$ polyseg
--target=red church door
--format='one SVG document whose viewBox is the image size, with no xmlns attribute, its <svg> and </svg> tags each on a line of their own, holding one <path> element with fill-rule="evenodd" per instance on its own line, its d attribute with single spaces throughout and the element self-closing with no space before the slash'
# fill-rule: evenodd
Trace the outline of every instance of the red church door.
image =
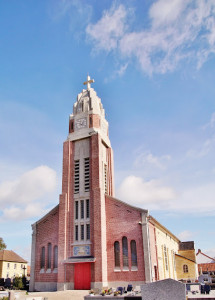
<svg viewBox="0 0 215 300">
<path fill-rule="evenodd" d="M 74 277 L 74 289 L 77 290 L 89 290 L 91 287 L 91 264 L 89 263 L 77 263 L 75 264 Z"/>
</svg>

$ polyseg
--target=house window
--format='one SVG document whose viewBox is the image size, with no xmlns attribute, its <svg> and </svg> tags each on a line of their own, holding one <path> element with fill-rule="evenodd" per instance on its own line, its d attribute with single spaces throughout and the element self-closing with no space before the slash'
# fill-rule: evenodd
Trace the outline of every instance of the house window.
<svg viewBox="0 0 215 300">
<path fill-rule="evenodd" d="M 86 234 L 87 240 L 90 240 L 90 224 L 86 224 Z"/>
<path fill-rule="evenodd" d="M 168 262 L 167 249 L 165 245 L 164 246 L 164 253 L 165 267 L 168 272 Z"/>
<path fill-rule="evenodd" d="M 81 225 L 81 240 L 84 240 L 84 225 Z"/>
<path fill-rule="evenodd" d="M 75 201 L 75 219 L 78 219 L 78 201 Z"/>
<path fill-rule="evenodd" d="M 55 246 L 54 249 L 54 268 L 58 268 L 58 246 Z"/>
<path fill-rule="evenodd" d="M 87 199 L 86 202 L 86 218 L 89 218 L 90 216 L 90 212 L 89 203 L 89 199 Z"/>
<path fill-rule="evenodd" d="M 51 243 L 48 243 L 48 263 L 47 268 L 50 269 L 51 269 L 51 257 L 52 247 Z"/>
<path fill-rule="evenodd" d="M 84 200 L 81 200 L 81 219 L 84 219 Z"/>
<path fill-rule="evenodd" d="M 75 240 L 78 241 L 78 225 L 75 225 Z"/>
<path fill-rule="evenodd" d="M 41 269 L 45 268 L 45 247 L 42 247 L 41 252 Z"/>
<path fill-rule="evenodd" d="M 10 263 L 7 263 L 7 269 L 11 268 L 10 267 Z"/>
<path fill-rule="evenodd" d="M 17 265 L 18 264 L 14 264 L 14 269 L 16 269 Z"/>
<path fill-rule="evenodd" d="M 90 187 L 90 171 L 89 158 L 85 158 L 84 162 L 85 164 L 84 166 L 85 170 L 84 168 L 85 183 L 85 192 L 89 191 Z"/>
<path fill-rule="evenodd" d="M 75 194 L 79 193 L 79 160 L 75 160 L 74 165 L 74 192 Z"/>
<path fill-rule="evenodd" d="M 115 268 L 119 268 L 120 266 L 120 245 L 118 241 L 115 241 L 114 244 L 114 256 L 115 264 Z"/>
<path fill-rule="evenodd" d="M 131 266 L 133 267 L 137 267 L 137 254 L 136 245 L 136 241 L 134 240 L 132 240 L 130 244 L 131 250 Z"/>
<path fill-rule="evenodd" d="M 122 243 L 123 257 L 123 267 L 126 267 L 127 269 L 128 265 L 128 244 L 127 237 L 123 237 L 122 239 Z"/>
<path fill-rule="evenodd" d="M 183 271 L 184 273 L 188 273 L 188 265 L 183 265 Z"/>
</svg>

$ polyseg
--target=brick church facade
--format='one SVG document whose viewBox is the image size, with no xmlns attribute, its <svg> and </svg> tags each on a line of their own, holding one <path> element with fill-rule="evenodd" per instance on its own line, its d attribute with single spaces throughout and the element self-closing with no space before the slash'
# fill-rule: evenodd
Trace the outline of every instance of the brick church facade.
<svg viewBox="0 0 215 300">
<path fill-rule="evenodd" d="M 114 176 L 113 153 L 108 134 L 108 126 L 101 100 L 91 86 L 92 81 L 88 75 L 86 83 L 87 88 L 79 94 L 73 108 L 73 113 L 70 117 L 68 137 L 63 146 L 62 193 L 59 198 L 59 204 L 40 220 L 33 224 L 30 291 L 47 291 L 73 289 L 83 289 L 124 286 L 128 283 L 135 285 L 170 277 L 177 278 L 174 263 L 174 255 L 178 250 L 179 241 L 175 236 L 148 214 L 147 210 L 140 209 L 114 198 Z M 168 262 L 168 272 L 160 270 L 167 268 Z M 164 264 L 167 252 L 169 257 Z"/>
</svg>

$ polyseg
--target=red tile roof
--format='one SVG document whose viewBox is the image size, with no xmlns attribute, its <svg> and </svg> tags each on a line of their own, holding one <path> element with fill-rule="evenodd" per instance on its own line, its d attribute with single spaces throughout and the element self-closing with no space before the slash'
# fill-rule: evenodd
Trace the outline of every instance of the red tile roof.
<svg viewBox="0 0 215 300">
<path fill-rule="evenodd" d="M 215 263 L 207 263 L 203 264 L 198 264 L 198 269 L 199 271 L 208 272 L 206 271 L 210 272 L 214 272 L 215 270 Z"/>
<path fill-rule="evenodd" d="M 0 261 L 15 262 L 23 263 L 27 263 L 27 261 L 25 260 L 14 252 L 15 251 L 9 250 L 0 250 Z"/>
</svg>

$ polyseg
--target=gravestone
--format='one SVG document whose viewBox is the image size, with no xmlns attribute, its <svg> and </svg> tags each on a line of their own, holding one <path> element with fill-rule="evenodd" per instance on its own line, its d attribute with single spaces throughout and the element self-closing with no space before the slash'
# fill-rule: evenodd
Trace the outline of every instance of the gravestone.
<svg viewBox="0 0 215 300">
<path fill-rule="evenodd" d="M 186 288 L 185 284 L 182 283 L 172 279 L 164 279 L 166 280 L 156 281 L 158 282 L 149 283 L 142 285 L 141 286 L 141 290 L 142 300 L 185 300 L 186 298 Z"/>
</svg>

